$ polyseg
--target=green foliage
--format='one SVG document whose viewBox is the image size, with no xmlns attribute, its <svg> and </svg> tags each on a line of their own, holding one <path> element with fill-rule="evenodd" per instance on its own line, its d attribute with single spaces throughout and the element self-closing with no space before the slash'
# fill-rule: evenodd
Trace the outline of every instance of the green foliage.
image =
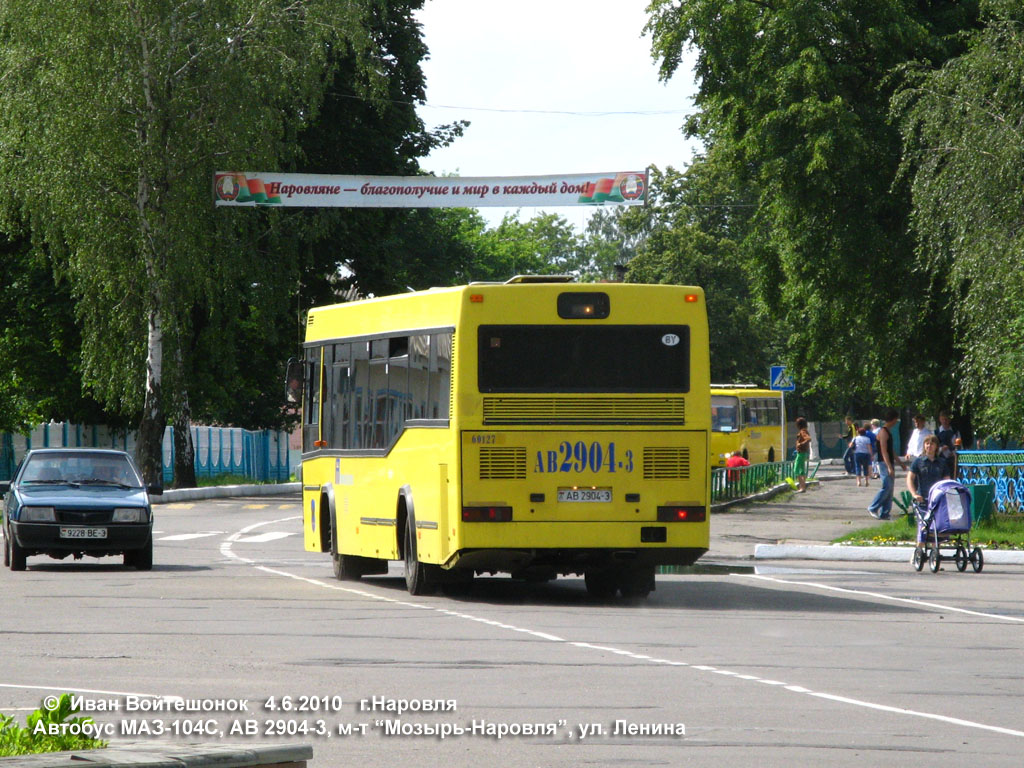
<svg viewBox="0 0 1024 768">
<path fill-rule="evenodd" d="M 689 44 L 697 47 L 698 112 L 686 125 L 689 134 L 703 139 L 714 174 L 757 206 L 732 241 L 748 267 L 760 316 L 778 318 L 784 361 L 810 392 L 844 392 L 853 397 L 933 404 L 948 396 L 952 383 L 946 362 L 954 353 L 950 342 L 944 285 L 917 271 L 908 226 L 909 201 L 905 189 L 895 184 L 901 138 L 887 116 L 895 67 L 909 60 L 942 61 L 955 50 L 947 35 L 971 23 L 972 3 L 845 0 L 782 0 L 778 2 L 703 0 L 654 0 L 648 29 L 665 78 L 672 76 Z"/>
<path fill-rule="evenodd" d="M 93 723 L 92 717 L 71 717 L 78 711 L 73 708 L 70 696 L 63 693 L 52 706 L 38 709 L 27 717 L 26 727 L 19 727 L 12 716 L 0 715 L 0 757 L 63 751 L 101 748 L 108 745 L 105 741 L 85 736 L 68 733 L 59 734 L 63 727 L 74 726 L 73 730 L 80 730 L 79 726 Z M 48 735 L 51 730 L 57 732 L 57 735 Z"/>
<path fill-rule="evenodd" d="M 74 306 L 68 281 L 55 279 L 50 258 L 41 250 L 33 248 L 27 238 L 9 238 L 0 233 L 0 361 L 0 431 L 19 432 L 43 421 L 51 419 L 80 423 L 105 422 L 116 428 L 124 423 L 105 415 L 101 405 L 81 392 L 80 335 L 74 321 Z"/>
<path fill-rule="evenodd" d="M 766 313 L 761 313 L 753 295 L 747 259 L 739 247 L 747 231 L 751 209 L 742 190 L 731 188 L 713 163 L 699 157 L 684 174 L 670 167 L 663 173 L 655 168 L 652 173 L 652 192 L 656 201 L 643 213 L 647 218 L 635 258 L 630 262 L 627 276 L 630 281 L 702 286 L 705 290 L 709 322 L 712 382 L 743 382 L 764 384 L 777 350 L 772 341 L 772 324 Z"/>
<path fill-rule="evenodd" d="M 988 12 L 985 27 L 968 36 L 968 51 L 939 69 L 914 68 L 908 73 L 907 86 L 894 101 L 894 111 L 901 119 L 905 150 L 904 170 L 910 175 L 914 209 L 911 221 L 918 238 L 920 267 L 945 278 L 957 299 L 953 306 L 953 320 L 963 353 L 955 368 L 965 400 L 974 404 L 976 426 L 991 434 L 1024 435 L 1024 385 L 1019 373 L 1024 363 L 1024 278 L 1020 266 L 1024 250 L 1024 196 L 1020 181 L 1024 174 L 1024 112 L 1019 85 L 1024 77 L 1024 16 L 1019 3 L 989 2 L 983 6 Z"/>
</svg>

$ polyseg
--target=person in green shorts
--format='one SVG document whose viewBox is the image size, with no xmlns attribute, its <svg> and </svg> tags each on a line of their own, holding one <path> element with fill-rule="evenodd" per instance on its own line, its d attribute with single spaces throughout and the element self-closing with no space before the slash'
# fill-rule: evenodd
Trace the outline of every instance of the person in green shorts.
<svg viewBox="0 0 1024 768">
<path fill-rule="evenodd" d="M 798 484 L 797 492 L 802 493 L 806 490 L 807 469 L 811 443 L 811 439 L 806 418 L 798 417 L 795 422 L 798 431 L 795 442 L 796 456 L 794 464 L 794 471 Z"/>
</svg>

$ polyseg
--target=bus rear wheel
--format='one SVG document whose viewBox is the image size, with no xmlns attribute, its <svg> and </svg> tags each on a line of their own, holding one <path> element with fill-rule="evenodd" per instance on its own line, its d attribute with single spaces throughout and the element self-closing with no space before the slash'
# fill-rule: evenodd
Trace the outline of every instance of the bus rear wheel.
<svg viewBox="0 0 1024 768">
<path fill-rule="evenodd" d="M 646 598 L 655 588 L 655 566 L 638 566 L 625 569 L 621 572 L 619 579 L 619 590 L 624 598 Z"/>
<path fill-rule="evenodd" d="M 437 584 L 432 577 L 431 566 L 419 561 L 416 548 L 415 521 L 410 514 L 406 519 L 405 534 L 404 559 L 406 584 L 408 592 L 412 595 L 424 595 L 433 593 Z"/>
<path fill-rule="evenodd" d="M 596 569 L 592 570 L 587 570 L 584 575 L 585 586 L 588 594 L 597 599 L 606 600 L 614 597 L 618 588 L 618 582 L 616 570 L 611 569 Z"/>
</svg>

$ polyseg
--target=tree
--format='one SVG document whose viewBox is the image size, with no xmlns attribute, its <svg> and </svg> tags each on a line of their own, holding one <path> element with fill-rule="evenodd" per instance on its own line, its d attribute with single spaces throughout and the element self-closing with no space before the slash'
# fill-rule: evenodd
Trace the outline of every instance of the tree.
<svg viewBox="0 0 1024 768">
<path fill-rule="evenodd" d="M 767 314 L 759 313 L 753 294 L 745 256 L 740 246 L 746 236 L 751 209 L 745 192 L 731 187 L 707 158 L 699 156 L 684 174 L 670 167 L 663 173 L 654 168 L 652 174 L 652 203 L 647 212 L 649 222 L 637 255 L 629 265 L 627 276 L 630 281 L 694 285 L 704 287 L 709 319 L 711 378 L 717 382 L 748 382 L 765 384 L 769 368 L 779 347 Z"/>
<path fill-rule="evenodd" d="M 306 124 L 296 137 L 299 152 L 288 169 L 310 173 L 336 174 L 419 175 L 418 159 L 461 136 L 465 121 L 427 129 L 415 109 L 425 98 L 425 82 L 421 64 L 427 53 L 420 26 L 413 15 L 425 0 L 394 0 L 375 4 L 366 21 L 369 44 L 379 68 L 367 72 L 360 52 L 340 46 L 330 49 L 331 75 L 317 119 Z M 448 212 L 429 209 L 319 209 L 293 213 L 307 231 L 301 290 L 303 308 L 335 301 L 337 292 L 354 286 L 361 295 L 384 295 L 447 283 L 463 268 L 469 255 L 450 238 L 453 219 Z M 342 280 L 327 279 L 343 273 Z"/>
<path fill-rule="evenodd" d="M 110 406 L 124 412 L 142 412 L 137 455 L 147 482 L 156 482 L 161 472 L 160 447 L 168 407 L 187 422 L 188 406 L 184 341 L 195 297 L 225 273 L 241 284 L 252 278 L 245 254 L 234 249 L 252 238 L 214 239 L 219 230 L 210 201 L 210 178 L 217 167 L 277 167 L 289 153 L 288 135 L 315 117 L 322 93 L 326 58 L 330 49 L 352 50 L 369 72 L 369 50 L 360 6 L 317 0 L 138 0 L 110 5 L 74 0 L 55 5 L 43 0 L 9 0 L 0 7 L 0 173 L 8 224 L 18 215 L 61 260 L 72 285 L 83 336 L 83 375 L 88 386 Z"/>
<path fill-rule="evenodd" d="M 953 320 L 962 354 L 947 361 L 959 381 L 961 398 L 974 406 L 975 424 L 990 433 L 1018 437 L 1024 435 L 1024 382 L 1020 374 L 1024 361 L 1024 277 L 1020 266 L 1024 255 L 1024 197 L 1020 181 L 1024 176 L 1024 110 L 1018 86 L 1024 77 L 1024 11 L 1018 3 L 993 0 L 983 3 L 986 25 L 969 36 L 968 51 L 937 69 L 912 68 L 906 86 L 894 100 L 895 113 L 901 117 L 905 150 L 904 168 L 910 176 L 914 208 L 911 221 L 918 238 L 918 261 L 936 283 L 948 284 L 954 297 Z"/>
<path fill-rule="evenodd" d="M 909 199 L 905 185 L 896 184 L 901 139 L 888 114 L 896 67 L 912 59 L 938 63 L 959 51 L 952 34 L 973 24 L 975 5 L 948 0 L 923 3 L 865 0 L 779 0 L 769 3 L 752 0 L 654 0 L 648 27 L 664 79 L 673 75 L 688 44 L 697 47 L 698 113 L 686 124 L 687 134 L 703 139 L 710 157 L 736 188 L 750 190 L 755 206 L 739 250 L 750 266 L 756 298 L 764 312 L 779 318 L 785 343 L 784 355 L 793 373 L 813 391 L 853 392 L 897 402 L 935 403 L 947 396 L 952 383 L 945 363 L 951 353 L 945 297 L 916 267 L 908 230 Z"/>
</svg>

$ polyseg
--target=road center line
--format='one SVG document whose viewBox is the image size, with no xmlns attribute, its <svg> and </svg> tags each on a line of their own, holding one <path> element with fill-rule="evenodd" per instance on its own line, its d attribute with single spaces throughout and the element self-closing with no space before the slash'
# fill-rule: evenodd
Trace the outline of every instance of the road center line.
<svg viewBox="0 0 1024 768">
<path fill-rule="evenodd" d="M 239 556 L 232 551 L 232 543 L 253 529 L 298 518 L 290 517 L 250 525 L 231 535 L 221 544 L 220 551 L 225 556 L 253 566 L 260 571 L 320 587 L 399 606 L 431 611 L 458 618 L 530 635 L 545 641 L 565 644 L 582 649 L 614 654 L 645 663 L 684 667 L 723 675 L 734 679 L 776 686 L 790 692 L 862 708 L 947 723 L 964 727 L 1024 738 L 1024 731 L 1016 730 L 948 716 L 871 702 L 809 689 L 799 686 L 706 665 L 698 665 L 667 659 L 654 657 L 615 647 L 568 640 L 554 635 L 472 615 L 467 613 L 389 597 L 364 590 L 324 581 L 261 565 L 257 561 Z M 805 582 L 793 582 L 765 577 L 753 577 L 805 586 Z M 946 607 L 904 599 L 905 602 L 932 607 Z M 960 611 L 975 615 L 990 616 L 969 611 Z M 858 591 L 833 588 L 842 591 L 858 593 Z M 1009 618 L 993 615 L 992 618 Z"/>
</svg>

